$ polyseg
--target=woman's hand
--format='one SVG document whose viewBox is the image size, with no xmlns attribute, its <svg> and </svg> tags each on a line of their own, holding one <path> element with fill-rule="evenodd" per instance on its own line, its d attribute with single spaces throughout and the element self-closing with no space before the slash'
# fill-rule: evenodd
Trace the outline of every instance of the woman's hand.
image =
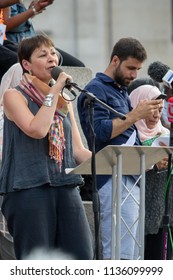
<svg viewBox="0 0 173 280">
<path fill-rule="evenodd" d="M 66 86 L 67 80 L 71 82 L 73 81 L 71 76 L 66 74 L 65 72 L 60 72 L 60 74 L 59 74 L 55 84 L 51 87 L 51 93 L 61 93 L 64 87 Z"/>
<path fill-rule="evenodd" d="M 158 170 L 165 169 L 168 167 L 168 158 L 165 158 L 163 159 L 156 164 L 156 165 L 158 169 Z"/>
<path fill-rule="evenodd" d="M 29 8 L 34 7 L 37 13 L 42 13 L 42 11 L 46 9 L 46 7 L 52 4 L 53 4 L 54 0 L 46 0 L 48 1 L 42 0 L 34 0 L 30 3 Z"/>
</svg>

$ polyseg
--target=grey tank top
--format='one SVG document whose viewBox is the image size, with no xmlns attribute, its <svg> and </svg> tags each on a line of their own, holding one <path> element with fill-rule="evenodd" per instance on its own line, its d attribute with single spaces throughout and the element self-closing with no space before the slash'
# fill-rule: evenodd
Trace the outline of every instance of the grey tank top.
<svg viewBox="0 0 173 280">
<path fill-rule="evenodd" d="M 76 174 L 65 174 L 65 168 L 74 168 L 76 165 L 73 155 L 71 128 L 71 123 L 69 114 L 64 119 L 63 123 L 66 142 L 66 147 L 64 151 L 63 164 L 61 174 L 60 172 L 57 163 L 48 156 L 48 137 L 40 139 L 35 139 L 28 136 L 17 126 L 5 116 L 4 117 L 3 139 L 2 164 L 0 174 L 0 195 L 18 190 L 31 188 L 40 186 L 48 183 L 52 187 L 80 185 L 83 181 L 81 176 Z M 28 106 L 32 113 L 35 115 L 39 109 L 38 105 L 30 99 L 28 95 L 23 92 L 18 86 L 17 89 L 25 96 L 28 101 Z"/>
</svg>

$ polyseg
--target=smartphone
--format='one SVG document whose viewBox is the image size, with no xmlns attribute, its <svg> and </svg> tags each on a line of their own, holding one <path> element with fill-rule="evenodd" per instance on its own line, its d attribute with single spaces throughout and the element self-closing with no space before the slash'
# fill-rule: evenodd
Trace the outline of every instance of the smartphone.
<svg viewBox="0 0 173 280">
<path fill-rule="evenodd" d="M 167 95 L 163 94 L 161 94 L 156 98 L 155 99 L 155 100 L 162 99 L 166 99 Z"/>
</svg>

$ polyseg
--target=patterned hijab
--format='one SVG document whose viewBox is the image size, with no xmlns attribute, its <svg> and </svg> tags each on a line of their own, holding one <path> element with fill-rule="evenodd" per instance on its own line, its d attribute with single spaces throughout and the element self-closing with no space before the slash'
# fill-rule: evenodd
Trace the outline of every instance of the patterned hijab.
<svg viewBox="0 0 173 280">
<path fill-rule="evenodd" d="M 159 89 L 155 86 L 149 85 L 142 85 L 132 91 L 129 97 L 131 101 L 131 106 L 135 109 L 141 100 L 151 100 L 157 98 L 161 93 Z M 164 134 L 168 134 L 170 133 L 168 129 L 167 129 L 162 125 L 160 119 L 159 121 L 155 127 L 151 129 L 148 128 L 144 119 L 138 120 L 135 124 L 138 130 L 141 141 L 144 141 L 152 138 L 156 136 L 157 135 Z"/>
</svg>

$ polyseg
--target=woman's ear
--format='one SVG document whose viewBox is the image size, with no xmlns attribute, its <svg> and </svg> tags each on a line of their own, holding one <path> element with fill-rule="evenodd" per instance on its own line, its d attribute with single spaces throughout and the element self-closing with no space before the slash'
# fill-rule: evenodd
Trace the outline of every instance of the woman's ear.
<svg viewBox="0 0 173 280">
<path fill-rule="evenodd" d="M 30 73 L 31 71 L 31 66 L 30 62 L 24 59 L 23 61 L 22 59 L 22 65 L 25 70 Z"/>
</svg>

